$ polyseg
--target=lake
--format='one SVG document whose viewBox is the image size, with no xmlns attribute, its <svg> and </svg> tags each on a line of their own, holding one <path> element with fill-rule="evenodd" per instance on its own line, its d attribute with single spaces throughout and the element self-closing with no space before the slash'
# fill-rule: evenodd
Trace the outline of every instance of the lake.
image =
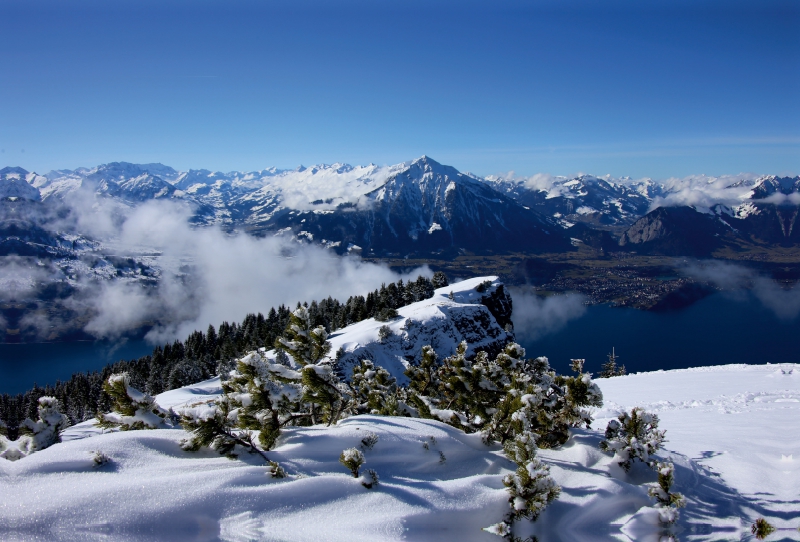
<svg viewBox="0 0 800 542">
<path fill-rule="evenodd" d="M 747 292 L 737 292 L 735 296 L 728 294 L 714 294 L 678 311 L 666 312 L 650 312 L 627 308 L 616 308 L 602 305 L 589 307 L 583 316 L 571 321 L 560 330 L 535 340 L 518 335 L 518 341 L 526 348 L 528 357 L 543 355 L 548 357 L 552 366 L 560 373 L 570 372 L 570 358 L 586 358 L 586 370 L 597 374 L 614 347 L 620 364 L 624 364 L 629 372 L 635 372 L 737 363 L 761 364 L 768 363 L 800 363 L 798 343 L 800 336 L 800 318 L 782 320 Z"/>
<path fill-rule="evenodd" d="M 105 365 L 124 359 L 134 359 L 151 353 L 154 347 L 143 340 L 131 340 L 119 342 L 97 341 L 87 341 L 15 344 L 0 344 L 0 393 L 17 393 L 25 391 L 33 386 L 34 382 L 41 386 L 55 383 L 56 380 L 68 380 L 73 373 L 102 369 Z"/>
<path fill-rule="evenodd" d="M 560 330 L 535 340 L 519 334 L 517 339 L 526 349 L 529 357 L 546 355 L 557 372 L 569 372 L 569 359 L 586 358 L 586 370 L 597 374 L 613 346 L 619 358 L 618 363 L 624 364 L 629 372 L 647 371 L 733 363 L 799 362 L 800 318 L 781 320 L 749 294 L 741 293 L 736 297 L 717 293 L 679 311 L 659 313 L 604 306 L 592 306 L 580 317 L 569 322 Z M 106 364 L 122 359 L 132 359 L 151 353 L 153 346 L 142 340 L 124 342 L 120 345 L 104 342 L 43 343 L 29 344 L 0 344 L 0 393 L 17 393 L 30 388 L 35 381 L 40 385 L 67 379 L 75 372 L 100 369 Z"/>
</svg>

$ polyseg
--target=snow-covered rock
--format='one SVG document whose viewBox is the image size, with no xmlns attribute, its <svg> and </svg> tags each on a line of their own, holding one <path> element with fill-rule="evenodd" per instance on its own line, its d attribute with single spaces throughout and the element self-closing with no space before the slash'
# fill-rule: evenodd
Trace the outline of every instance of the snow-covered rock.
<svg viewBox="0 0 800 542">
<path fill-rule="evenodd" d="M 436 290 L 433 297 L 398 309 L 398 316 L 390 321 L 382 322 L 371 318 L 336 331 L 329 336 L 332 356 L 338 357 L 337 363 L 344 377 L 350 377 L 354 365 L 365 358 L 385 368 L 401 383 L 406 383 L 407 379 L 403 373 L 410 363 L 419 364 L 422 346 L 431 345 L 441 357 L 452 355 L 461 341 L 469 343 L 468 357 L 480 350 L 485 350 L 493 357 L 509 342 L 513 339 L 513 335 L 501 327 L 490 309 L 483 303 L 488 303 L 499 289 L 499 295 L 505 297 L 503 286 L 496 276 L 470 279 Z M 386 325 L 392 333 L 386 338 L 380 338 L 380 329 Z M 484 285 L 482 293 L 477 290 L 480 285 Z"/>
</svg>

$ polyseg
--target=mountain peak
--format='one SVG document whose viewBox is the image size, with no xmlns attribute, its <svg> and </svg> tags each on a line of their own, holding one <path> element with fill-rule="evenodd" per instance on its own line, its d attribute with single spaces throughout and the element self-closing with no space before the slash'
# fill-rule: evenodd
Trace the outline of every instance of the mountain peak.
<svg viewBox="0 0 800 542">
<path fill-rule="evenodd" d="M 27 175 L 29 172 L 21 167 L 9 166 L 0 169 L 0 176 L 5 176 L 9 174 L 15 174 L 23 176 Z"/>
</svg>

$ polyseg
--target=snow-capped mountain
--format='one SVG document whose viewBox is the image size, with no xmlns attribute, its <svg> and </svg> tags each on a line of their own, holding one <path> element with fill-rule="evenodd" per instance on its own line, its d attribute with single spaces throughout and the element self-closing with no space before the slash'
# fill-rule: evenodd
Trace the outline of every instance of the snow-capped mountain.
<svg viewBox="0 0 800 542">
<path fill-rule="evenodd" d="M 547 216 L 552 216 L 568 226 L 573 223 L 580 222 L 608 226 L 629 224 L 647 212 L 653 199 L 662 193 L 661 188 L 649 179 L 634 182 L 629 179 L 600 178 L 589 175 L 582 175 L 574 178 L 541 176 L 525 178 L 491 176 L 486 180 L 500 191 Z"/>
<path fill-rule="evenodd" d="M 37 175 L 32 174 L 21 168 L 17 167 L 6 167 L 0 170 L 0 199 L 7 198 L 18 198 L 37 201 L 41 199 L 39 191 L 34 184 L 42 178 Z"/>
<path fill-rule="evenodd" d="M 617 237 L 653 209 L 687 207 L 703 213 L 716 215 L 729 224 L 735 234 L 768 242 L 787 242 L 795 226 L 792 212 L 800 203 L 800 177 L 759 176 L 750 174 L 714 177 L 700 175 L 662 180 L 582 176 L 569 178 L 538 175 L 523 179 L 512 174 L 484 178 L 466 174 L 425 157 L 391 166 L 334 164 L 283 170 L 272 168 L 249 172 L 178 171 L 162 164 L 135 164 L 116 162 L 91 168 L 52 171 L 43 176 L 17 168 L 5 168 L 0 176 L 0 196 L 58 203 L 77 193 L 104 198 L 129 208 L 147 201 L 164 199 L 185 202 L 193 210 L 193 223 L 246 231 L 259 235 L 281 235 L 305 242 L 317 243 L 341 253 L 354 251 L 375 256 L 455 254 L 460 250 L 483 252 L 570 250 L 569 237 L 606 250 L 617 245 Z M 619 240 L 621 246 L 636 247 L 630 235 Z M 614 238 L 601 230 L 612 230 Z"/>
<path fill-rule="evenodd" d="M 530 250 L 562 250 L 569 247 L 561 227 L 554 221 L 542 216 L 494 190 L 480 179 L 439 163 L 426 156 L 412 162 L 390 176 L 383 184 L 359 197 L 355 202 L 341 203 L 333 210 L 293 211 L 275 215 L 272 228 L 306 236 L 310 239 L 321 238 L 341 249 L 354 247 L 379 255 L 419 253 L 440 253 L 444 251 L 461 249 L 481 251 Z"/>
</svg>

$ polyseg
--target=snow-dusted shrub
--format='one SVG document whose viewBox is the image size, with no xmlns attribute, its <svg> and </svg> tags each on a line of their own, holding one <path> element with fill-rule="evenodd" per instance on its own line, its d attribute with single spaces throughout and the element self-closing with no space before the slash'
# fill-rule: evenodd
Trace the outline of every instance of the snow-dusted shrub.
<svg viewBox="0 0 800 542">
<path fill-rule="evenodd" d="M 368 489 L 372 489 L 379 484 L 379 478 L 377 473 L 374 469 L 369 469 L 366 475 L 361 477 L 361 485 Z"/>
<path fill-rule="evenodd" d="M 366 462 L 362 452 L 356 448 L 349 448 L 342 451 L 339 460 L 345 467 L 349 469 L 354 478 L 358 478 L 360 467 Z"/>
<path fill-rule="evenodd" d="M 237 360 L 235 369 L 223 377 L 222 386 L 223 393 L 219 400 L 202 408 L 186 409 L 181 413 L 183 427 L 192 432 L 192 436 L 184 442 L 184 449 L 196 450 L 203 446 L 208 446 L 229 457 L 236 457 L 235 446 L 241 445 L 251 452 L 263 454 L 255 444 L 256 435 L 261 448 L 268 450 L 273 447 L 283 427 L 323 423 L 332 424 L 350 413 L 351 402 L 347 387 L 341 383 L 325 357 L 331 351 L 326 332 L 323 327 L 312 327 L 308 310 L 301 306 L 291 314 L 284 336 L 277 338 L 275 345 L 279 354 L 292 356 L 293 365 L 286 359 L 273 361 L 267 356 L 264 348 L 250 352 Z"/>
<path fill-rule="evenodd" d="M 7 438 L 7 427 L 4 423 L 0 428 L 0 457 L 11 461 L 15 461 L 60 442 L 60 434 L 70 425 L 68 417 L 61 413 L 58 400 L 54 397 L 44 396 L 38 399 L 38 418 L 35 422 L 29 418 L 23 421 L 19 428 L 20 436 L 16 441 L 12 441 Z"/>
<path fill-rule="evenodd" d="M 466 358 L 467 344 L 462 342 L 454 355 L 439 361 L 431 347 L 424 347 L 420 364 L 409 368 L 405 373 L 409 377 L 408 402 L 416 407 L 419 416 L 440 420 L 468 432 L 481 432 L 486 443 L 497 441 L 504 445 L 507 456 L 518 464 L 517 471 L 503 480 L 510 494 L 511 511 L 505 522 L 491 527 L 491 532 L 513 538 L 513 523 L 524 518 L 534 520 L 543 509 L 559 495 L 560 489 L 550 475 L 548 467 L 536 458 L 537 441 L 548 447 L 558 446 L 569 438 L 569 428 L 589 424 L 592 420 L 586 407 L 602 405 L 602 394 L 589 375 L 583 372 L 583 360 L 573 361 L 574 376 L 561 376 L 552 371 L 546 358 L 525 359 L 525 351 L 519 344 L 511 343 L 493 360 L 484 352 L 477 353 L 473 359 Z"/>
<path fill-rule="evenodd" d="M 92 455 L 92 460 L 95 467 L 100 467 L 105 465 L 111 462 L 111 458 L 106 454 L 101 451 L 98 450 L 90 452 Z"/>
<path fill-rule="evenodd" d="M 394 335 L 391 329 L 388 325 L 384 325 L 379 328 L 379 339 L 382 344 L 391 337 Z"/>
<path fill-rule="evenodd" d="M 347 406 L 343 396 L 347 389 L 339 381 L 331 365 L 325 359 L 331 347 L 327 340 L 328 334 L 322 326 L 312 327 L 310 315 L 307 309 L 301 306 L 290 315 L 290 321 L 282 337 L 276 338 L 275 347 L 279 350 L 285 350 L 300 368 L 303 395 L 302 401 L 310 405 L 309 413 L 312 424 L 321 422 L 331 424 L 338 421 Z"/>
<path fill-rule="evenodd" d="M 619 459 L 618 463 L 625 471 L 629 471 L 634 461 L 639 460 L 649 465 L 651 464 L 651 456 L 658 451 L 665 440 L 665 431 L 658 430 L 659 421 L 657 415 L 646 412 L 639 407 L 634 407 L 630 413 L 623 413 L 615 420 L 610 421 L 605 432 L 605 440 L 600 443 L 601 450 L 611 452 Z"/>
<path fill-rule="evenodd" d="M 398 395 L 399 389 L 395 379 L 384 367 L 376 366 L 370 360 L 362 360 L 358 365 L 354 367 L 350 385 L 355 410 L 359 413 L 367 413 L 381 415 L 401 415 L 404 407 L 398 403 Z"/>
<path fill-rule="evenodd" d="M 104 384 L 103 389 L 111 398 L 113 402 L 113 411 L 106 414 L 98 413 L 96 425 L 105 429 L 119 428 L 124 431 L 129 430 L 152 429 L 168 427 L 169 412 L 159 407 L 151 396 L 130 386 L 130 379 L 127 373 L 112 374 Z"/>
<path fill-rule="evenodd" d="M 269 461 L 269 466 L 266 474 L 273 478 L 285 478 L 286 474 L 285 470 L 275 461 Z"/>
<path fill-rule="evenodd" d="M 46 448 L 61 441 L 60 434 L 70 425 L 68 417 L 61 412 L 57 398 L 45 396 L 38 399 L 38 420 L 34 421 L 28 418 L 20 425 L 20 431 L 21 437 L 17 440 L 19 449 L 26 455 Z"/>
<path fill-rule="evenodd" d="M 367 432 L 367 435 L 361 439 L 361 443 L 363 448 L 371 450 L 378 441 L 379 439 L 378 435 L 372 432 Z"/>
<path fill-rule="evenodd" d="M 679 514 L 678 509 L 685 506 L 685 498 L 679 493 L 673 493 L 670 491 L 674 480 L 674 465 L 670 462 L 656 462 L 653 466 L 658 474 L 658 479 L 657 486 L 650 488 L 648 492 L 651 497 L 655 498 L 657 502 L 656 507 L 658 509 L 661 522 L 668 525 L 673 523 L 678 520 Z"/>
<path fill-rule="evenodd" d="M 766 519 L 762 518 L 758 518 L 751 526 L 751 532 L 758 540 L 762 540 L 774 532 L 775 530 L 774 526 L 769 523 Z"/>
</svg>

